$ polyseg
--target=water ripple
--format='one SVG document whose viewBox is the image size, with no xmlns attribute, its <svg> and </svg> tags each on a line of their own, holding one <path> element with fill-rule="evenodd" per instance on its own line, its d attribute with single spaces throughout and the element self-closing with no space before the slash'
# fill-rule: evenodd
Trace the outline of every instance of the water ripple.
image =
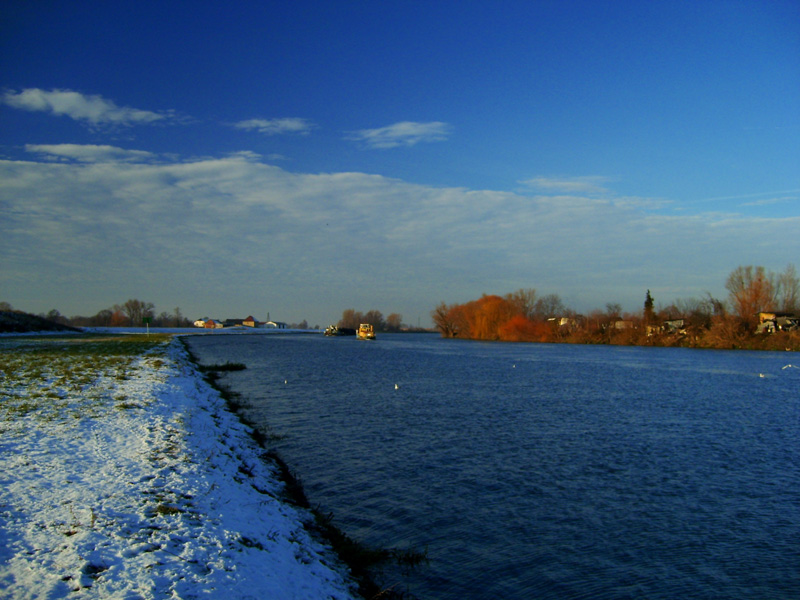
<svg viewBox="0 0 800 600">
<path fill-rule="evenodd" d="M 192 341 L 192 348 L 205 362 L 243 361 L 250 368 L 224 377 L 254 405 L 250 417 L 286 437 L 276 447 L 301 477 L 312 502 L 334 512 L 337 522 L 353 536 L 376 545 L 427 548 L 432 562 L 402 581 L 417 598 L 446 599 L 800 598 L 800 421 L 799 370 L 781 370 L 787 361 L 782 353 L 714 352 L 668 349 L 470 343 L 427 336 L 384 336 L 374 344 L 312 336 L 272 336 L 263 340 L 205 336 Z M 404 576 L 389 571 L 387 580 Z"/>
</svg>

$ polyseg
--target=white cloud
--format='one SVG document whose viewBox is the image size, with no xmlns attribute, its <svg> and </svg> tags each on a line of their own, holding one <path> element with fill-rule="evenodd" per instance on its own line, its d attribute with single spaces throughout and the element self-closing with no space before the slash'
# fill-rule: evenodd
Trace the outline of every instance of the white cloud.
<svg viewBox="0 0 800 600">
<path fill-rule="evenodd" d="M 446 123 L 437 121 L 424 123 L 405 121 L 384 127 L 373 129 L 366 129 L 353 132 L 348 139 L 364 142 L 369 147 L 382 149 L 403 146 L 412 146 L 421 142 L 436 142 L 446 140 L 451 132 L 451 127 Z"/>
<path fill-rule="evenodd" d="M 265 135 L 294 134 L 308 135 L 313 128 L 313 124 L 306 119 L 300 118 L 287 118 L 265 119 L 255 118 L 238 122 L 233 125 L 235 128 L 247 130 L 255 130 Z"/>
<path fill-rule="evenodd" d="M 793 203 L 795 206 L 798 201 L 798 196 L 794 196 L 772 197 L 744 203 L 741 205 L 745 207 L 762 206 L 768 206 L 778 204 Z"/>
<path fill-rule="evenodd" d="M 24 147 L 28 152 L 40 154 L 47 158 L 58 160 L 70 159 L 82 162 L 108 162 L 112 161 L 125 162 L 139 162 L 153 160 L 156 156 L 150 152 L 135 150 L 128 150 L 108 145 L 89 145 L 67 144 L 43 145 L 28 144 Z"/>
<path fill-rule="evenodd" d="M 734 200 L 753 199 L 771 196 L 783 195 L 788 194 L 792 194 L 792 197 L 800 192 L 800 189 L 790 189 L 792 190 L 770 191 L 742 195 L 724 196 L 714 197 L 697 200 L 697 202 L 714 202 L 722 200 Z"/>
<path fill-rule="evenodd" d="M 519 182 L 529 187 L 544 193 L 590 194 L 601 194 L 609 191 L 603 184 L 610 182 L 609 178 L 598 176 L 589 176 L 562 178 L 546 177 L 540 176 Z"/>
<path fill-rule="evenodd" d="M 640 309 L 648 287 L 660 303 L 711 292 L 722 296 L 725 276 L 739 264 L 761 264 L 778 271 L 800 253 L 800 218 L 759 219 L 738 215 L 665 216 L 646 212 L 634 204 L 577 195 L 522 195 L 506 192 L 429 187 L 362 173 L 302 174 L 265 164 L 253 152 L 186 162 L 153 161 L 151 155 L 107 147 L 31 146 L 30 151 L 76 160 L 68 162 L 0 161 L 0 256 L 4 256 L 0 282 L 5 301 L 25 310 L 88 314 L 135 296 L 155 303 L 160 311 L 178 307 L 195 316 L 266 315 L 287 321 L 336 322 L 344 308 L 403 313 L 408 323 L 426 319 L 438 301 L 463 302 L 487 293 L 506 293 L 522 287 L 535 287 L 543 293 L 557 293 L 577 310 L 602 307 L 607 302 L 621 302 L 626 310 Z M 96 160 L 104 155 L 122 159 Z"/>
<path fill-rule="evenodd" d="M 28 88 L 20 92 L 8 91 L 3 95 L 2 100 L 6 105 L 22 110 L 48 112 L 58 116 L 67 116 L 78 121 L 85 121 L 94 125 L 127 125 L 153 123 L 167 118 L 166 114 L 126 107 L 119 107 L 114 102 L 99 95 L 87 95 L 74 91 L 57 89 L 48 91 L 37 88 Z"/>
</svg>

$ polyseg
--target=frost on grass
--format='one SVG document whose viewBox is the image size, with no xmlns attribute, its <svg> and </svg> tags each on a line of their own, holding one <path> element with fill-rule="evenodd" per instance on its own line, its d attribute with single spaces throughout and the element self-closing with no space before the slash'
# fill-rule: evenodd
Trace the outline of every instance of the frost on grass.
<svg viewBox="0 0 800 600">
<path fill-rule="evenodd" d="M 282 500 L 283 486 L 274 467 L 262 458 L 244 428 L 192 366 L 178 342 L 141 336 L 99 338 L 0 338 L 0 587 L 4 598 L 255 598 L 353 598 L 354 587 L 332 552 L 310 537 L 304 526 L 312 517 Z"/>
</svg>

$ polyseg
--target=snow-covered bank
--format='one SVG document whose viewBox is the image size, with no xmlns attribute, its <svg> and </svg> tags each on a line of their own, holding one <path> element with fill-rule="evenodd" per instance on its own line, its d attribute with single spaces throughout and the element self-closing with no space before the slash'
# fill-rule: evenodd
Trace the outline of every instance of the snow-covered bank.
<svg viewBox="0 0 800 600">
<path fill-rule="evenodd" d="M 198 374 L 177 339 L 153 354 L 136 357 L 124 366 L 98 367 L 89 379 L 60 375 L 44 366 L 31 367 L 24 351 L 15 350 L 13 339 L 0 344 L 0 395 L 0 598 L 123 598 L 127 600 L 173 598 L 346 599 L 358 597 L 345 569 L 331 551 L 310 536 L 304 526 L 312 516 L 280 499 L 283 486 L 274 467 L 264 461 L 244 426 L 227 409 L 223 400 Z M 87 371 L 85 362 L 71 372 Z"/>
</svg>

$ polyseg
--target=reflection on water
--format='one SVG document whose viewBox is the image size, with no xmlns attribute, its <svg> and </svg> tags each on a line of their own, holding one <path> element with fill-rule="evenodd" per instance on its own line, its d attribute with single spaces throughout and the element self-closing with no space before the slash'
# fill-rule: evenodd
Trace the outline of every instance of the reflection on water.
<svg viewBox="0 0 800 600">
<path fill-rule="evenodd" d="M 800 591 L 800 369 L 783 369 L 792 354 L 558 345 L 473 343 L 424 335 L 382 335 L 378 341 L 286 335 L 282 336 L 204 336 L 190 339 L 192 349 L 204 363 L 242 361 L 249 369 L 225 375 L 224 382 L 250 400 L 249 418 L 286 437 L 275 446 L 301 478 L 311 502 L 335 513 L 336 523 L 357 539 L 380 546 L 427 548 L 431 562 L 405 582 L 411 592 L 421 598 L 795 598 Z M 387 573 L 387 585 L 400 575 Z"/>
</svg>

